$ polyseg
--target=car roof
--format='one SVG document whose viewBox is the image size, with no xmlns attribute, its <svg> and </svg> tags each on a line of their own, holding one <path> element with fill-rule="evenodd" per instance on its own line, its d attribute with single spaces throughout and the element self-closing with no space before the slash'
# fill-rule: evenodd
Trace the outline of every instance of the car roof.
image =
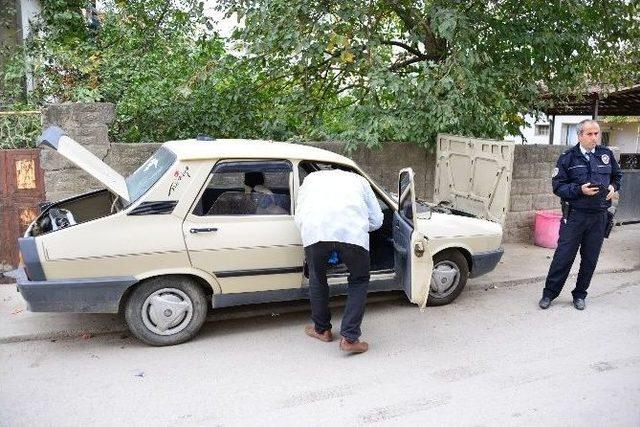
<svg viewBox="0 0 640 427">
<path fill-rule="evenodd" d="M 218 139 L 206 141 L 193 139 L 169 141 L 162 145 L 173 151 L 180 160 L 200 160 L 226 158 L 252 158 L 261 159 L 265 158 L 282 159 L 298 159 L 327 162 L 355 166 L 354 162 L 348 158 L 330 151 L 302 144 L 262 140 L 232 139 Z"/>
</svg>

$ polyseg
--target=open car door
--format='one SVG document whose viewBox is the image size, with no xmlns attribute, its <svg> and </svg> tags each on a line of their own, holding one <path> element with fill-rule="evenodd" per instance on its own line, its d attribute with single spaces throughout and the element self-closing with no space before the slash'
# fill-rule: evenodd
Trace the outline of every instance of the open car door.
<svg viewBox="0 0 640 427">
<path fill-rule="evenodd" d="M 401 169 L 399 174 L 398 193 L 398 210 L 394 213 L 393 227 L 394 263 L 397 278 L 409 300 L 424 309 L 428 298 L 433 264 L 432 255 L 429 251 L 425 235 L 420 231 L 419 221 L 415 221 L 419 216 L 416 206 L 414 180 L 414 173 L 411 168 Z"/>
</svg>

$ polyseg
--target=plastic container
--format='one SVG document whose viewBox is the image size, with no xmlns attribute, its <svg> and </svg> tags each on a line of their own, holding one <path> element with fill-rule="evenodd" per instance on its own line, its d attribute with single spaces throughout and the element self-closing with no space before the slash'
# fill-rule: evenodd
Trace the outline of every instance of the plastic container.
<svg viewBox="0 0 640 427">
<path fill-rule="evenodd" d="M 559 236 L 560 222 L 562 218 L 562 213 L 559 211 L 537 211 L 535 216 L 534 233 L 534 243 L 535 245 L 547 248 L 556 248 Z"/>
</svg>

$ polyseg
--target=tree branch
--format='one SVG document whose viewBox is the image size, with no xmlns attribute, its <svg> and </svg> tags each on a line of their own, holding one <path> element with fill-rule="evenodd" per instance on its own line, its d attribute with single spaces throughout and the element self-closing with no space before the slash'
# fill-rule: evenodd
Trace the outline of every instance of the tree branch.
<svg viewBox="0 0 640 427">
<path fill-rule="evenodd" d="M 413 57 L 408 59 L 401 61 L 396 62 L 389 67 L 388 68 L 389 71 L 395 71 L 402 68 L 415 63 L 425 61 L 430 59 L 432 58 L 426 57 Z"/>
<path fill-rule="evenodd" d="M 402 42 L 393 40 L 383 40 L 380 44 L 386 45 L 390 45 L 400 47 L 413 54 L 418 57 L 423 57 L 423 59 L 427 59 L 427 55 L 426 55 L 418 49 L 408 45 Z"/>
</svg>

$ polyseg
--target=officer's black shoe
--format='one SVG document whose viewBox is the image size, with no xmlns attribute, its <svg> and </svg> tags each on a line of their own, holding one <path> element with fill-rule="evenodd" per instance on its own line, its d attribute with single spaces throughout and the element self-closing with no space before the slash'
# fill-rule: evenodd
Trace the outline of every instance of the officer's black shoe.
<svg viewBox="0 0 640 427">
<path fill-rule="evenodd" d="M 548 309 L 551 304 L 551 299 L 548 297 L 544 296 L 540 299 L 539 303 L 539 307 L 542 309 Z"/>
<path fill-rule="evenodd" d="M 586 306 L 585 301 L 584 299 L 580 298 L 575 298 L 573 301 L 573 303 L 574 307 L 578 310 L 584 310 Z"/>
</svg>

